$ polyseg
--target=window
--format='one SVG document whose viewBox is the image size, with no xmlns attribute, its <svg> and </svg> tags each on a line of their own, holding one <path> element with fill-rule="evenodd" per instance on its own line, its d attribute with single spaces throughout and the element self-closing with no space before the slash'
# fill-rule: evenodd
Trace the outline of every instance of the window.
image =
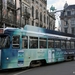
<svg viewBox="0 0 75 75">
<path fill-rule="evenodd" d="M 68 25 L 68 21 L 65 21 L 66 25 Z"/>
<path fill-rule="evenodd" d="M 66 48 L 69 49 L 70 49 L 70 41 L 66 41 Z"/>
<path fill-rule="evenodd" d="M 46 18 L 44 14 L 44 23 L 46 23 Z"/>
<path fill-rule="evenodd" d="M 72 26 L 75 25 L 75 18 L 72 18 L 71 20 L 71 24 Z"/>
<path fill-rule="evenodd" d="M 43 8 L 46 10 L 46 7 Z"/>
<path fill-rule="evenodd" d="M 32 21 L 32 25 L 34 26 L 34 21 Z"/>
<path fill-rule="evenodd" d="M 64 32 L 67 33 L 67 28 L 64 28 Z"/>
<path fill-rule="evenodd" d="M 42 48 L 47 48 L 47 39 L 45 38 L 40 38 L 39 41 L 39 47 Z"/>
<path fill-rule="evenodd" d="M 42 21 L 42 12 L 40 12 L 40 21 Z"/>
<path fill-rule="evenodd" d="M 7 0 L 13 4 L 15 4 L 15 0 Z"/>
<path fill-rule="evenodd" d="M 32 0 L 33 2 L 35 1 L 33 0 Z"/>
<path fill-rule="evenodd" d="M 10 47 L 10 37 L 7 37 L 5 41 L 6 41 L 6 43 L 5 47 L 8 48 Z"/>
<path fill-rule="evenodd" d="M 34 7 L 32 5 L 32 17 L 34 17 Z"/>
<path fill-rule="evenodd" d="M 28 48 L 28 37 L 26 36 L 22 36 L 22 48 Z"/>
<path fill-rule="evenodd" d="M 65 41 L 61 41 L 61 49 L 65 49 L 65 48 L 66 44 L 65 46 L 66 42 Z"/>
<path fill-rule="evenodd" d="M 64 16 L 67 16 L 67 12 L 64 12 Z"/>
<path fill-rule="evenodd" d="M 0 48 L 9 48 L 10 46 L 10 37 L 9 36 L 1 35 L 0 38 Z"/>
<path fill-rule="evenodd" d="M 40 4 L 40 7 L 42 7 L 42 4 Z"/>
<path fill-rule="evenodd" d="M 75 48 L 74 45 L 75 47 L 74 42 L 75 41 L 71 41 L 71 49 L 74 49 Z"/>
<path fill-rule="evenodd" d="M 75 15 L 75 10 L 72 10 L 71 13 L 71 15 Z"/>
<path fill-rule="evenodd" d="M 12 10 L 8 10 L 8 18 L 10 22 L 13 22 L 14 20 L 14 16 L 15 18 L 14 13 Z"/>
<path fill-rule="evenodd" d="M 17 36 L 13 36 L 12 43 L 13 48 L 20 48 L 20 36 L 18 34 Z"/>
<path fill-rule="evenodd" d="M 75 31 L 75 27 L 72 27 L 71 29 L 71 33 L 74 34 Z"/>
<path fill-rule="evenodd" d="M 36 22 L 36 23 L 37 28 L 39 24 Z"/>
<path fill-rule="evenodd" d="M 65 25 L 67 26 L 68 24 L 68 19 L 66 18 L 64 18 Z"/>
<path fill-rule="evenodd" d="M 48 48 L 53 48 L 53 45 L 54 41 L 50 39 L 48 39 Z"/>
<path fill-rule="evenodd" d="M 38 19 L 38 10 L 36 10 L 36 19 Z"/>
<path fill-rule="evenodd" d="M 70 16 L 71 15 L 71 11 L 67 11 L 67 16 Z"/>
<path fill-rule="evenodd" d="M 59 40 L 55 40 L 54 45 L 55 48 L 60 48 L 60 41 Z"/>
<path fill-rule="evenodd" d="M 38 37 L 30 37 L 29 40 L 29 48 L 38 48 Z"/>
<path fill-rule="evenodd" d="M 49 19 L 47 15 L 47 17 L 47 23 L 48 25 L 48 21 Z"/>
<path fill-rule="evenodd" d="M 25 11 L 27 14 L 27 7 L 25 7 Z"/>
<path fill-rule="evenodd" d="M 38 4 L 38 1 L 35 2 Z"/>
</svg>

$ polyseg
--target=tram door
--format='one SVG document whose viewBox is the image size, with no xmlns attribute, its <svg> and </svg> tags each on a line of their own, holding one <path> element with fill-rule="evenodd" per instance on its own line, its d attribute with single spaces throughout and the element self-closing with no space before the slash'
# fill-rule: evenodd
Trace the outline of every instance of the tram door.
<svg viewBox="0 0 75 75">
<path fill-rule="evenodd" d="M 52 50 L 52 62 L 56 61 L 55 60 L 55 50 Z"/>
<path fill-rule="evenodd" d="M 51 52 L 52 54 L 51 50 L 48 50 L 48 62 L 51 62 L 52 57 Z"/>
<path fill-rule="evenodd" d="M 55 54 L 54 56 L 55 51 L 53 50 L 48 50 L 48 62 L 54 62 L 54 60 Z"/>
</svg>

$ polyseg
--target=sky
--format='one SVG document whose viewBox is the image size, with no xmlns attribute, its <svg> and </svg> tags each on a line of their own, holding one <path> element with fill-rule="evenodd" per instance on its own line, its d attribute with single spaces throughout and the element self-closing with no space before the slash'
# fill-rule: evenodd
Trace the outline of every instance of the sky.
<svg viewBox="0 0 75 75">
<path fill-rule="evenodd" d="M 49 10 L 52 5 L 58 10 L 62 10 L 64 6 L 65 2 L 66 3 L 67 1 L 68 5 L 72 5 L 75 4 L 75 0 L 47 0 L 47 9 Z"/>
<path fill-rule="evenodd" d="M 75 6 L 75 0 L 47 0 L 47 8 L 50 12 L 50 7 L 53 6 L 54 6 L 56 10 L 63 10 L 64 9 L 64 5 L 67 1 L 68 5 L 73 5 L 74 4 Z M 55 25 L 58 29 L 61 24 L 59 16 L 60 16 L 60 13 L 56 13 L 56 20 Z"/>
</svg>

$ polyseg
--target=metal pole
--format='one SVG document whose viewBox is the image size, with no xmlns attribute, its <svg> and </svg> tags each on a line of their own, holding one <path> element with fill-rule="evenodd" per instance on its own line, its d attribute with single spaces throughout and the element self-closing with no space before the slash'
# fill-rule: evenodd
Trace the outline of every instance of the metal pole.
<svg viewBox="0 0 75 75">
<path fill-rule="evenodd" d="M 22 11 L 22 6 L 21 8 L 22 4 L 22 1 L 20 0 L 20 24 L 19 28 L 21 28 L 21 23 Z"/>
<path fill-rule="evenodd" d="M 16 26 L 17 24 L 17 19 L 16 15 L 17 17 L 17 12 L 15 11 L 15 22 L 14 20 L 15 24 L 15 27 L 18 27 Z M 16 10 L 16 0 L 15 1 L 15 8 Z"/>
</svg>

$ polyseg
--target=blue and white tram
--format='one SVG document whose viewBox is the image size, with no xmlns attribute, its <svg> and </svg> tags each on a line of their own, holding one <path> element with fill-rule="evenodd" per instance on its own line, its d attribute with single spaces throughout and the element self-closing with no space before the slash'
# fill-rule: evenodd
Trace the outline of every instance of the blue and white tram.
<svg viewBox="0 0 75 75">
<path fill-rule="evenodd" d="M 42 28 L 28 25 L 25 26 L 25 27 L 21 29 L 17 28 L 10 28 L 0 29 L 0 69 L 6 69 L 17 68 L 26 67 L 39 65 L 43 64 L 43 65 L 47 63 L 51 63 L 63 61 L 69 59 L 74 60 L 75 54 L 75 35 L 69 34 L 67 34 L 60 32 L 55 31 Z"/>
</svg>

